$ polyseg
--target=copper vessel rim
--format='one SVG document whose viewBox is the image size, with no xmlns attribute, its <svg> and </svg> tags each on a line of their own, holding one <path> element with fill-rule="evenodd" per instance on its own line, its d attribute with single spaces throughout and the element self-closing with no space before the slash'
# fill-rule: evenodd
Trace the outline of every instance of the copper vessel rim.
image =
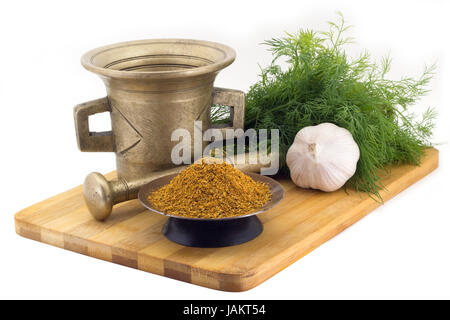
<svg viewBox="0 0 450 320">
<path fill-rule="evenodd" d="M 187 39 L 169 38 L 164 39 L 153 39 L 130 41 L 117 43 L 96 48 L 85 53 L 81 59 L 81 63 L 86 69 L 99 75 L 112 78 L 133 79 L 171 79 L 192 77 L 217 72 L 231 64 L 235 60 L 236 54 L 233 48 L 219 43 L 208 41 Z M 204 66 L 200 66 L 190 69 L 181 70 L 147 71 L 141 72 L 118 70 L 110 69 L 104 66 L 98 66 L 92 61 L 97 55 L 109 50 L 119 48 L 130 46 L 150 44 L 152 43 L 184 43 L 188 45 L 208 47 L 222 52 L 224 56 L 217 61 Z"/>
</svg>

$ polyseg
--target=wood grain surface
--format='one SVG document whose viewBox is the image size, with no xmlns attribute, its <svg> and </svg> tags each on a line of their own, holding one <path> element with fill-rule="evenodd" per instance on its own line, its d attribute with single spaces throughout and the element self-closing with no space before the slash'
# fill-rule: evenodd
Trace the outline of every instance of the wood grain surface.
<svg viewBox="0 0 450 320">
<path fill-rule="evenodd" d="M 38 241 L 100 259 L 206 287 L 226 291 L 244 291 L 254 287 L 276 274 L 381 205 L 366 195 L 344 190 L 328 193 L 298 188 L 288 180 L 281 180 L 286 192 L 285 199 L 276 207 L 259 215 L 264 225 L 264 232 L 254 240 L 237 246 L 221 248 L 190 248 L 169 241 L 161 234 L 161 229 L 167 218 L 160 215 L 151 213 L 142 207 L 136 199 L 116 205 L 111 216 L 104 222 L 94 221 L 84 204 L 81 185 L 20 211 L 15 216 L 16 234 Z M 420 167 L 406 165 L 393 168 L 383 181 L 386 187 L 382 194 L 385 202 L 438 167 L 438 150 L 428 149 Z M 116 173 L 110 173 L 108 177 L 113 178 Z"/>
</svg>

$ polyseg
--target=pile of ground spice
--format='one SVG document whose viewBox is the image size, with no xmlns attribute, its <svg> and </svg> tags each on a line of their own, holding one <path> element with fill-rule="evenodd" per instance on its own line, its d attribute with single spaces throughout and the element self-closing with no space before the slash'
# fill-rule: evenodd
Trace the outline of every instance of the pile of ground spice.
<svg viewBox="0 0 450 320">
<path fill-rule="evenodd" d="M 202 162 L 200 163 L 194 163 L 171 180 L 169 184 L 150 194 L 149 199 L 158 210 L 169 214 L 194 218 L 222 218 L 243 215 L 251 212 L 255 209 L 265 205 L 271 198 L 271 193 L 269 187 L 265 184 L 254 180 L 228 163 L 210 163 Z"/>
</svg>

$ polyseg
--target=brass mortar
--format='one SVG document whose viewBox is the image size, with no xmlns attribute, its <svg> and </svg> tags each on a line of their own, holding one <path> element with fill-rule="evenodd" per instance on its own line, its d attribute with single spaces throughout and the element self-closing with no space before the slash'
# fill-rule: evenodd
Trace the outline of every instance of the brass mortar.
<svg viewBox="0 0 450 320">
<path fill-rule="evenodd" d="M 210 107 L 213 103 L 232 107 L 230 128 L 243 128 L 244 120 L 245 96 L 243 92 L 229 89 L 214 88 L 213 84 L 218 72 L 232 63 L 236 56 L 232 48 L 218 43 L 194 40 L 174 39 L 156 39 L 126 42 L 102 47 L 87 52 L 81 59 L 82 64 L 86 69 L 99 75 L 106 87 L 107 97 L 77 105 L 74 109 L 74 115 L 78 146 L 81 151 L 102 152 L 115 152 L 118 180 L 114 182 L 108 182 L 97 174 L 90 174 L 84 184 L 84 194 L 87 205 L 94 218 L 102 220 L 109 216 L 113 204 L 130 199 L 135 198 L 139 187 L 153 178 L 160 176 L 159 172 L 168 173 L 174 165 L 171 160 L 171 150 L 179 141 L 171 141 L 171 134 L 175 129 L 182 128 L 188 130 L 194 137 L 194 121 L 202 121 L 202 131 L 211 128 Z M 88 119 L 91 114 L 110 112 L 112 130 L 107 132 L 90 132 Z M 193 141 L 190 150 L 194 150 Z"/>
</svg>

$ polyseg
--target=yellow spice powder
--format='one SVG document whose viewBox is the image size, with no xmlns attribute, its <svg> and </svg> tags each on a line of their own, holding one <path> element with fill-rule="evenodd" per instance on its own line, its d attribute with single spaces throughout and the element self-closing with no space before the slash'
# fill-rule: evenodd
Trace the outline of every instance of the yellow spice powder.
<svg viewBox="0 0 450 320">
<path fill-rule="evenodd" d="M 209 163 L 202 161 L 203 162 L 193 164 L 172 179 L 170 183 L 149 195 L 149 199 L 157 209 L 163 212 L 174 215 L 196 218 L 220 218 L 236 216 L 245 214 L 264 205 L 271 199 L 271 195 L 269 187 L 265 184 L 254 180 L 228 163 Z"/>
</svg>

